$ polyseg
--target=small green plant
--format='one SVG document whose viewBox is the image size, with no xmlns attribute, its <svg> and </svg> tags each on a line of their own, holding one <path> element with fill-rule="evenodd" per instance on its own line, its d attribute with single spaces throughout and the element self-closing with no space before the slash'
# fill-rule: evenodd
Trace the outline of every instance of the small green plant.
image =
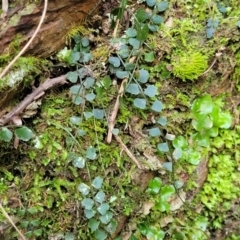
<svg viewBox="0 0 240 240">
<path fill-rule="evenodd" d="M 175 193 L 175 187 L 172 185 L 166 185 L 168 184 L 163 185 L 162 180 L 158 177 L 156 177 L 149 181 L 148 187 L 146 191 L 150 196 L 150 200 L 149 201 L 153 203 L 153 208 L 152 206 L 151 212 L 153 212 L 153 215 L 159 213 L 157 212 L 164 213 L 169 213 L 170 211 L 170 207 L 169 200 Z M 167 232 L 161 229 L 160 225 L 157 221 L 157 223 L 148 223 L 146 219 L 144 220 L 143 218 L 142 222 L 137 225 L 137 229 L 138 231 L 133 235 L 132 235 L 131 239 L 138 239 L 142 236 L 146 236 L 145 237 L 150 240 L 154 239 L 155 240 L 159 240 L 164 239 L 165 236 Z"/>
<path fill-rule="evenodd" d="M 197 99 L 193 102 L 191 109 L 192 117 L 192 126 L 197 131 L 190 136 L 191 140 L 189 141 L 186 137 L 182 136 L 177 136 L 172 142 L 174 149 L 173 155 L 173 159 L 177 160 L 180 159 L 186 161 L 191 164 L 198 165 L 201 160 L 202 156 L 201 149 L 203 147 L 208 148 L 211 144 L 211 139 L 216 139 L 219 133 L 220 129 L 227 129 L 231 127 L 232 121 L 232 116 L 227 112 L 223 111 L 221 107 L 221 103 L 213 100 L 210 95 L 207 94 Z M 188 143 L 191 142 L 191 144 Z"/>
<path fill-rule="evenodd" d="M 169 205 L 168 200 L 175 192 L 175 187 L 172 185 L 166 185 L 162 186 L 162 182 L 160 178 L 156 177 L 150 181 L 148 185 L 147 191 L 150 195 L 154 197 L 155 205 L 154 203 L 153 211 L 168 212 L 170 211 L 170 203 Z"/>
<path fill-rule="evenodd" d="M 207 25 L 206 34 L 207 38 L 212 38 L 214 34 L 215 30 L 218 26 L 219 24 L 219 20 L 217 19 L 211 19 L 211 18 L 207 20 Z"/>
<path fill-rule="evenodd" d="M 176 218 L 174 221 L 173 225 L 168 232 L 170 236 L 171 234 L 171 239 L 175 239 L 180 240 L 188 239 L 207 240 L 209 239 L 209 235 L 207 231 L 207 227 L 209 226 L 209 222 L 207 218 L 199 215 L 193 218 L 182 219 Z"/>
<path fill-rule="evenodd" d="M 200 149 L 197 149 L 194 145 L 192 146 L 189 144 L 187 139 L 183 136 L 177 136 L 173 141 L 173 147 L 175 148 L 173 154 L 173 156 L 175 160 L 181 159 L 181 161 L 185 161 L 189 163 L 194 165 L 198 165 L 201 160 L 202 155 L 201 154 Z"/>
<path fill-rule="evenodd" d="M 148 223 L 143 222 L 137 226 L 140 233 L 139 235 L 138 233 L 131 237 L 131 239 L 136 240 L 140 238 L 138 237 L 144 236 L 149 240 L 163 240 L 165 238 L 165 234 L 166 234 L 164 231 L 160 230 L 156 226 L 147 224 Z"/>
<path fill-rule="evenodd" d="M 25 234 L 25 237 L 30 238 L 36 238 L 42 236 L 42 227 L 44 227 L 40 225 L 44 224 L 40 221 L 40 219 L 33 217 L 35 216 L 40 212 L 44 211 L 42 207 L 32 207 L 30 208 L 18 211 L 18 215 L 22 217 L 28 218 L 30 220 L 23 220 L 20 225 L 21 227 L 28 230 Z"/>
<path fill-rule="evenodd" d="M 112 234 L 116 230 L 117 224 L 113 217 L 114 215 L 110 208 L 110 203 L 116 199 L 114 196 L 109 199 L 109 201 L 106 201 L 106 195 L 102 189 L 103 179 L 98 176 L 93 179 L 90 186 L 84 183 L 82 183 L 78 186 L 78 190 L 85 196 L 81 202 L 82 206 L 84 209 L 84 214 L 88 221 L 88 226 L 92 234 L 94 235 L 95 239 L 101 240 L 107 238 L 108 234 Z"/>
<path fill-rule="evenodd" d="M 207 94 L 202 97 L 197 99 L 193 102 L 191 110 L 193 115 L 192 126 L 198 132 L 193 135 L 193 140 L 196 141 L 199 146 L 208 147 L 210 144 L 210 138 L 213 137 L 217 137 L 218 135 L 219 129 L 227 129 L 231 127 L 232 121 L 232 117 L 229 113 L 222 110 L 221 105 L 217 104 L 217 101 L 214 102 L 210 95 Z"/>
<path fill-rule="evenodd" d="M 220 2 L 216 2 L 216 7 L 212 9 L 215 9 L 215 13 L 216 17 L 210 18 L 207 21 L 206 35 L 207 39 L 209 39 L 213 37 L 216 29 L 219 27 L 219 23 L 221 19 L 223 23 L 223 18 L 227 16 L 231 13 L 231 7 L 228 6 L 228 7 L 223 4 L 225 3 Z M 237 27 L 239 24 L 239 22 L 237 22 L 236 25 Z M 236 14 L 235 16 L 232 18 L 236 18 Z"/>
<path fill-rule="evenodd" d="M 25 126 L 21 127 L 19 127 L 14 130 L 14 132 L 15 136 L 19 138 L 20 140 L 24 141 L 28 141 L 34 137 L 34 134 L 31 129 L 30 129 Z M 9 131 L 9 127 L 4 127 L 0 128 L 0 140 L 1 140 L 5 142 L 10 142 L 12 140 L 13 136 L 13 133 L 10 129 Z"/>
<path fill-rule="evenodd" d="M 91 146 L 86 149 L 85 155 L 82 153 L 81 155 L 73 153 L 71 155 L 73 166 L 78 169 L 82 169 L 86 167 L 88 172 L 89 184 L 82 182 L 79 184 L 78 189 L 83 196 L 81 203 L 84 210 L 84 215 L 88 222 L 88 227 L 90 231 L 90 235 L 95 237 L 94 239 L 102 240 L 106 239 L 108 235 L 113 233 L 117 226 L 113 218 L 113 213 L 110 209 L 110 203 L 116 198 L 112 197 L 108 202 L 106 199 L 106 195 L 102 188 L 103 180 L 100 176 L 97 176 L 91 181 L 89 169 L 90 162 L 96 160 L 98 157 L 96 147 Z M 75 105 L 81 105 L 83 108 L 83 112 L 82 116 L 71 116 L 70 119 L 71 124 L 77 129 L 77 136 L 81 138 L 85 136 L 87 131 L 82 128 L 84 119 L 89 122 L 93 118 L 96 120 L 102 120 L 105 116 L 105 112 L 103 109 L 93 108 L 91 111 L 84 109 L 90 106 L 87 104 L 93 104 L 95 99 L 101 92 L 102 88 L 107 87 L 111 84 L 107 78 L 104 79 L 100 85 L 96 86 L 96 81 L 92 75 L 91 70 L 83 66 L 75 71 L 68 72 L 67 77 L 74 85 L 70 89 L 70 93 L 72 101 Z M 87 63 L 93 58 L 89 50 L 89 40 L 86 38 L 82 38 L 79 36 L 74 36 L 75 46 L 69 56 L 70 64 L 77 66 L 78 65 Z M 73 145 L 78 145 L 76 141 L 73 141 Z M 97 131 L 95 122 L 95 131 Z"/>
</svg>

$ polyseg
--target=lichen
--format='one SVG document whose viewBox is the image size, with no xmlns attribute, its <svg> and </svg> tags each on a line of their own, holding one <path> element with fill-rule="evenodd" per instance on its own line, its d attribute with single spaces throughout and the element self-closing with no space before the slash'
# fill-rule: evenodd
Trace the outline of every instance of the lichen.
<svg viewBox="0 0 240 240">
<path fill-rule="evenodd" d="M 187 53 L 180 51 L 177 55 L 172 57 L 173 72 L 175 76 L 181 78 L 183 81 L 190 80 L 192 81 L 197 79 L 200 75 L 202 75 L 207 68 L 208 64 L 207 57 L 200 52 L 185 52 Z"/>
</svg>

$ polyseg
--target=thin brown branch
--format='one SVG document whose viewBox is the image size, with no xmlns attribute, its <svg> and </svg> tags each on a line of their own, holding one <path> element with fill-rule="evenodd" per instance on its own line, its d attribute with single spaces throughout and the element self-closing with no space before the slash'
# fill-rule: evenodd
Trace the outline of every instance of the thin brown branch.
<svg viewBox="0 0 240 240">
<path fill-rule="evenodd" d="M 222 52 L 224 49 L 225 48 L 220 48 L 219 50 L 215 55 L 215 57 L 212 63 L 208 69 L 203 73 L 199 76 L 202 76 L 209 72 L 213 67 L 218 59 L 222 54 L 221 50 Z"/>
<path fill-rule="evenodd" d="M 117 19 L 115 28 L 114 29 L 113 34 L 113 38 L 116 38 L 117 36 L 117 32 L 119 25 L 119 21 L 120 23 L 119 19 Z"/>
<path fill-rule="evenodd" d="M 120 97 L 122 97 L 124 90 L 124 85 L 127 83 L 128 79 L 124 79 L 121 84 L 116 101 L 112 112 L 111 115 L 108 120 L 109 127 L 108 128 L 107 142 L 108 143 L 110 143 L 112 139 L 112 130 L 114 129 L 115 121 L 115 120 L 117 116 L 120 105 Z"/>
<path fill-rule="evenodd" d="M 114 135 L 115 138 L 122 148 L 132 161 L 136 164 L 139 169 L 143 169 L 143 168 L 139 162 L 127 147 L 122 141 L 120 137 L 116 135 Z"/>
<path fill-rule="evenodd" d="M 37 88 L 30 94 L 26 96 L 24 100 L 17 105 L 14 109 L 0 119 L 0 126 L 6 125 L 8 123 L 15 117 L 13 116 L 19 116 L 30 103 L 37 99 L 41 96 L 45 94 L 45 91 L 50 89 L 56 86 L 57 85 L 63 85 L 68 82 L 66 80 L 66 75 L 63 75 L 56 78 L 51 79 L 47 79 L 44 83 Z"/>
<path fill-rule="evenodd" d="M 9 5 L 8 0 L 2 0 L 2 11 L 5 13 L 9 12 L 8 11 Z"/>
<path fill-rule="evenodd" d="M 115 122 L 118 112 L 120 105 L 120 99 L 123 95 L 125 86 L 127 84 L 128 80 L 128 78 L 124 78 L 122 82 L 120 88 L 118 92 L 118 95 L 112 112 L 108 120 L 108 131 L 107 140 L 106 138 L 107 143 L 111 143 L 112 137 L 112 131 L 114 128 Z M 129 63 L 133 63 L 135 61 L 136 57 L 134 55 L 129 61 Z"/>
<path fill-rule="evenodd" d="M 11 218 L 5 210 L 1 203 L 0 204 L 0 208 L 2 212 L 5 217 L 9 222 L 15 229 L 18 233 L 20 236 L 22 240 L 27 240 L 26 238 L 17 227 Z"/>
<path fill-rule="evenodd" d="M 208 69 L 203 73 L 199 76 L 202 76 L 209 72 L 216 62 L 218 58 L 216 57 L 215 57 L 212 63 Z"/>
</svg>

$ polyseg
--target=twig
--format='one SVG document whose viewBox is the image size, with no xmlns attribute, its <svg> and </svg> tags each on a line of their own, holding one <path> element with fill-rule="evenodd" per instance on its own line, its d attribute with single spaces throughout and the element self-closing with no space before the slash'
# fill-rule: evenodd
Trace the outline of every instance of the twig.
<svg viewBox="0 0 240 240">
<path fill-rule="evenodd" d="M 128 80 L 128 78 L 124 78 L 122 82 L 120 88 L 118 92 L 118 95 L 112 112 L 108 120 L 108 124 L 109 124 L 108 128 L 107 143 L 111 143 L 112 137 L 112 131 L 114 128 L 115 122 L 118 112 L 120 105 L 120 96 L 121 98 L 124 92 L 125 85 L 127 84 Z M 135 61 L 136 57 L 134 55 L 129 61 L 129 63 L 133 63 Z"/>
<path fill-rule="evenodd" d="M 1 203 L 0 204 L 0 208 L 2 212 L 5 217 L 9 222 L 15 229 L 21 237 L 22 239 L 23 240 L 27 240 L 25 237 L 17 227 L 11 218 L 8 214 L 3 207 Z"/>
<path fill-rule="evenodd" d="M 0 119 L 0 126 L 6 125 L 6 124 L 12 120 L 14 116 L 19 116 L 28 105 L 41 96 L 45 94 L 45 91 L 54 87 L 57 85 L 62 85 L 68 82 L 66 80 L 66 75 L 63 75 L 56 78 L 51 79 L 47 79 L 44 83 L 37 88 L 30 94 L 25 97 L 23 101 L 18 104 L 14 109 Z"/>
<path fill-rule="evenodd" d="M 139 162 L 135 157 L 130 151 L 127 147 L 122 141 L 120 137 L 116 135 L 114 135 L 116 140 L 117 140 L 117 141 L 121 146 L 126 153 L 132 161 L 136 164 L 139 169 L 143 169 L 143 168 Z"/>
<path fill-rule="evenodd" d="M 124 79 L 121 84 L 116 101 L 112 112 L 110 118 L 109 116 L 108 125 L 109 123 L 108 132 L 107 139 L 107 143 L 110 143 L 112 139 L 112 130 L 114 129 L 115 121 L 115 120 L 117 116 L 120 105 L 120 97 L 122 97 L 124 90 L 124 85 L 127 83 L 128 79 Z"/>
<path fill-rule="evenodd" d="M 218 58 L 216 57 L 215 57 L 212 63 L 208 69 L 203 73 L 199 76 L 202 76 L 209 72 L 212 67 L 213 67 L 216 62 Z"/>
<path fill-rule="evenodd" d="M 212 63 L 208 69 L 203 73 L 199 76 L 202 76 L 209 72 L 212 67 L 213 67 L 217 60 L 222 54 L 223 53 L 219 52 L 224 49 L 220 49 L 220 51 L 216 53 L 215 56 L 215 57 Z"/>
<path fill-rule="evenodd" d="M 7 66 L 2 72 L 0 75 L 0 79 L 4 77 L 9 70 L 17 60 L 26 50 L 30 45 L 36 36 L 38 32 L 39 31 L 45 17 L 47 9 L 48 1 L 49 0 L 45 0 L 44 5 L 44 7 L 42 15 L 39 23 L 37 28 L 30 39 L 24 47 L 18 54 Z"/>
<path fill-rule="evenodd" d="M 2 11 L 5 13 L 9 12 L 8 11 L 8 9 L 9 5 L 8 0 L 2 0 Z"/>
<path fill-rule="evenodd" d="M 117 36 L 117 32 L 120 20 L 119 22 L 119 19 L 117 19 L 115 27 L 113 33 L 113 38 L 116 38 Z"/>
</svg>

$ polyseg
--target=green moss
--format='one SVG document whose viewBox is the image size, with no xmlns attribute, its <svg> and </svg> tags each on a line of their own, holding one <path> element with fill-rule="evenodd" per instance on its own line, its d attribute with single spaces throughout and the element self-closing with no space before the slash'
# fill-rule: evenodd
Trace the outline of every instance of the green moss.
<svg viewBox="0 0 240 240">
<path fill-rule="evenodd" d="M 212 156 L 209 160 L 208 167 L 208 175 L 203 187 L 201 191 L 195 200 L 196 202 L 200 201 L 209 209 L 203 213 L 214 221 L 211 222 L 211 227 L 216 228 L 220 228 L 223 222 L 227 212 L 231 209 L 232 203 L 238 199 L 240 195 L 239 193 L 240 175 L 238 170 L 239 166 L 239 142 L 240 144 L 239 131 L 240 128 L 238 124 L 234 130 L 221 130 L 218 136 L 212 140 L 211 148 Z"/>
<path fill-rule="evenodd" d="M 23 82 L 24 84 L 25 85 L 32 81 L 36 75 L 37 76 L 38 75 L 51 63 L 46 60 L 35 57 L 29 56 L 23 56 L 25 57 L 20 57 L 11 68 L 7 74 L 1 79 L 0 84 L 0 91 L 4 91 L 10 87 L 11 88 Z M 19 51 L 20 45 L 22 41 L 23 37 L 19 34 L 17 34 L 7 48 L 4 54 L 0 55 L 0 72 L 4 70 L 4 69 L 11 61 Z"/>
<path fill-rule="evenodd" d="M 82 24 L 76 25 L 76 24 L 71 26 L 69 31 L 68 32 L 65 36 L 66 42 L 67 44 L 71 43 L 71 41 L 74 36 L 81 35 L 85 36 L 90 34 L 91 32 L 91 30 L 90 30 L 83 25 Z"/>
<path fill-rule="evenodd" d="M 10 63 L 11 57 L 9 53 L 7 53 L 5 54 L 0 55 L 0 65 L 2 66 L 8 63 L 9 61 Z M 0 69 L 1 71 L 1 67 Z"/>
<path fill-rule="evenodd" d="M 92 52 L 94 59 L 98 60 L 99 59 L 106 60 L 109 54 L 109 47 L 105 45 L 101 45 L 103 46 L 100 46 L 97 48 Z"/>
<path fill-rule="evenodd" d="M 43 60 L 35 57 L 20 57 L 11 69 L 5 76 L 0 83 L 0 91 L 1 91 L 7 87 L 11 87 L 11 88 L 21 83 L 22 82 L 25 84 L 23 85 L 27 84 L 33 80 L 35 76 L 39 75 L 44 69 L 44 67 L 48 65 L 49 64 L 47 60 Z"/>
<path fill-rule="evenodd" d="M 12 42 L 9 45 L 7 49 L 5 49 L 5 53 L 1 55 L 0 56 L 0 71 L 2 71 L 3 67 L 7 65 L 14 57 L 14 55 L 16 55 L 19 50 L 19 49 L 21 42 L 21 35 L 19 34 L 17 34 L 14 38 Z"/>
<path fill-rule="evenodd" d="M 234 72 L 232 77 L 233 81 L 236 81 L 236 86 L 238 90 L 239 93 L 240 91 L 240 49 L 236 54 L 236 60 L 237 62 L 235 67 Z"/>
<path fill-rule="evenodd" d="M 210 170 L 208 174 L 207 182 L 204 186 L 201 195 L 201 200 L 209 209 L 214 210 L 218 210 L 222 212 L 229 209 L 228 208 L 230 205 L 230 201 L 237 198 L 239 194 L 238 187 L 234 184 L 236 184 L 237 176 L 234 169 L 236 164 L 230 155 L 224 154 L 219 155 L 214 155 L 210 160 L 209 164 Z"/>
<path fill-rule="evenodd" d="M 208 66 L 207 57 L 202 54 L 199 52 L 187 52 L 187 53 L 180 51 L 177 55 L 172 58 L 173 72 L 175 76 L 181 78 L 183 81 L 190 80 L 192 81 L 197 79 L 200 75 L 202 75 L 207 68 Z"/>
<path fill-rule="evenodd" d="M 14 26 L 18 24 L 20 19 L 21 19 L 22 16 L 26 15 L 31 14 L 36 7 L 36 4 L 34 4 L 28 3 L 30 4 L 25 4 L 25 7 L 17 12 L 17 14 L 14 14 L 9 20 L 9 24 L 10 26 Z"/>
</svg>

